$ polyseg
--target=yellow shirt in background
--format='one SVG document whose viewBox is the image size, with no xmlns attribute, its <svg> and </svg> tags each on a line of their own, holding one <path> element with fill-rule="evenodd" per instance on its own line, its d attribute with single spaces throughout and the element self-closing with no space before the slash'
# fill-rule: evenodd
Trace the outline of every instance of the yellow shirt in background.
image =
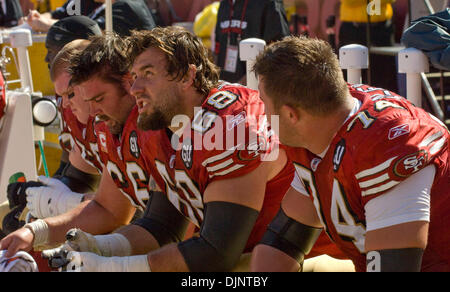
<svg viewBox="0 0 450 292">
<path fill-rule="evenodd" d="M 368 14 L 367 10 L 368 2 L 367 0 L 341 0 L 340 11 L 340 17 L 341 21 L 346 22 L 368 22 Z M 372 12 L 375 12 L 370 15 L 370 22 L 380 22 L 388 20 L 392 18 L 393 14 L 393 9 L 391 3 L 395 2 L 395 0 L 370 0 L 369 3 L 372 3 Z M 379 7 L 379 11 L 374 10 Z"/>
</svg>

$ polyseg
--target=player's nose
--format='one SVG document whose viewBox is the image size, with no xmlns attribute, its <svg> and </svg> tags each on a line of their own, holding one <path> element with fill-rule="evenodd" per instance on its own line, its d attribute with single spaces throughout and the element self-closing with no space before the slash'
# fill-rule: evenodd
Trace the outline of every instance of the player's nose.
<svg viewBox="0 0 450 292">
<path fill-rule="evenodd" d="M 95 102 L 89 102 L 89 113 L 91 116 L 95 116 L 100 114 L 101 112 L 100 108 L 99 108 Z"/>
<path fill-rule="evenodd" d="M 142 79 L 138 77 L 134 80 L 130 89 L 130 93 L 136 98 L 138 97 L 140 93 L 144 92 L 144 86 Z"/>
</svg>

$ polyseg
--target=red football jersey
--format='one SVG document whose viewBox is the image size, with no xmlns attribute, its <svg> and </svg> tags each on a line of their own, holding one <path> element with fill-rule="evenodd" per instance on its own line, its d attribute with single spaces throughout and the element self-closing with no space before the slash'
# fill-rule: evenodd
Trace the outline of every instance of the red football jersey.
<svg viewBox="0 0 450 292">
<path fill-rule="evenodd" d="M 63 118 L 62 117 L 63 129 L 60 135 L 60 143 L 63 149 L 70 151 L 75 144 L 79 149 L 82 157 L 88 164 L 97 169 L 98 173 L 102 173 L 103 165 L 100 158 L 95 131 L 95 125 L 96 123 L 95 118 L 90 116 L 86 125 L 79 122 L 76 117 L 68 107 L 62 110 Z M 70 134 L 70 138 L 66 136 Z"/>
<path fill-rule="evenodd" d="M 152 133 L 144 137 L 138 134 L 137 125 L 138 109 L 136 105 L 131 112 L 123 128 L 121 136 L 111 134 L 105 123 L 100 123 L 96 125 L 95 129 L 97 136 L 100 156 L 103 163 L 119 189 L 130 201 L 134 206 L 142 210 L 146 207 L 149 197 L 150 172 L 143 158 L 142 151 L 143 139 L 152 139 Z M 147 144 L 153 144 L 149 141 L 146 141 Z"/>
<path fill-rule="evenodd" d="M 60 117 L 60 129 L 61 129 L 59 137 L 59 142 L 62 149 L 67 152 L 71 152 L 74 142 L 69 128 L 69 124 L 71 124 L 71 128 L 79 127 L 79 123 L 75 116 L 72 112 L 70 108 L 63 108 L 61 102 L 62 104 L 62 98 L 58 98 L 57 100 Z"/>
<path fill-rule="evenodd" d="M 288 155 L 294 163 L 296 171 L 315 206 L 327 233 L 332 239 L 353 261 L 358 271 L 366 271 L 366 261 L 364 248 L 366 228 L 365 206 L 370 200 L 387 192 L 414 173 L 431 164 L 435 166 L 436 172 L 431 192 L 431 211 L 428 244 L 423 256 L 422 271 L 450 269 L 450 232 L 447 222 L 450 222 L 450 191 L 449 132 L 442 123 L 423 110 L 414 106 L 405 99 L 388 91 L 362 85 L 349 87 L 352 95 L 361 102 L 360 108 L 344 124 L 333 139 L 325 155 L 321 158 L 302 148 L 290 148 Z"/>
<path fill-rule="evenodd" d="M 263 156 L 276 142 L 265 127 L 264 104 L 260 99 L 258 92 L 244 87 L 225 83 L 218 88 L 212 90 L 204 102 L 201 108 L 196 109 L 195 116 L 181 133 L 174 133 L 170 140 L 166 131 L 158 131 L 159 139 L 159 146 L 153 148 L 156 152 L 156 157 L 146 151 L 153 146 L 144 145 L 143 153 L 149 164 L 154 164 L 164 182 L 163 189 L 174 206 L 186 217 L 198 227 L 202 224 L 204 206 L 203 195 L 209 184 L 214 181 L 232 178 L 244 175 L 252 171 L 260 165 Z M 279 210 L 281 201 L 293 178 L 294 170 L 290 162 L 280 173 L 266 184 L 266 190 L 263 206 L 246 246 L 246 251 L 250 251 L 258 242 L 262 238 L 267 226 Z"/>
</svg>

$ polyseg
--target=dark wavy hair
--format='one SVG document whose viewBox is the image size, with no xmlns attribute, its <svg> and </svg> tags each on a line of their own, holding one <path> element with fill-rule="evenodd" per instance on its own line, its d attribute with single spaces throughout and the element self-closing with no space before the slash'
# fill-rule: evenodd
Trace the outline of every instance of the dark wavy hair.
<svg viewBox="0 0 450 292">
<path fill-rule="evenodd" d="M 82 83 L 95 77 L 101 78 L 104 82 L 113 83 L 121 82 L 126 74 L 128 74 L 130 66 L 131 66 L 130 59 L 127 54 L 129 48 L 128 41 L 117 34 L 113 33 L 108 33 L 101 36 L 94 36 L 88 39 L 92 42 L 82 51 L 71 59 L 71 64 L 69 68 L 69 72 L 72 76 L 72 85 L 76 85 Z"/>
<path fill-rule="evenodd" d="M 204 46 L 199 38 L 182 27 L 172 26 L 162 28 L 158 27 L 150 31 L 133 31 L 130 37 L 127 38 L 129 45 L 129 58 L 132 63 L 141 53 L 150 48 L 159 48 L 165 55 L 167 63 L 167 74 L 173 78 L 172 80 L 181 80 L 187 73 L 189 69 L 189 65 L 196 65 L 197 71 L 194 82 L 194 86 L 200 94 L 207 95 L 211 89 L 217 85 L 219 80 L 219 69 L 209 58 L 208 51 Z"/>
</svg>

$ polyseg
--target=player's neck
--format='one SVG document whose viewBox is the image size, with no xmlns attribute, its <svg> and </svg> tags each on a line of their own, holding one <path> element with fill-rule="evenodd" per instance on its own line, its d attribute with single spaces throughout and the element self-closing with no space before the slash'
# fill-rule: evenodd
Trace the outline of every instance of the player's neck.
<svg viewBox="0 0 450 292">
<path fill-rule="evenodd" d="M 184 106 L 180 108 L 178 113 L 176 114 L 179 115 L 183 115 L 188 117 L 190 122 L 191 121 L 193 120 L 195 114 L 202 105 L 206 97 L 199 93 L 194 89 L 193 91 L 187 93 L 180 98 L 182 98 L 184 102 Z M 181 123 L 177 126 L 175 127 L 171 126 L 167 127 L 173 132 L 182 132 L 184 128 L 186 125 L 186 123 Z"/>
<path fill-rule="evenodd" d="M 347 118 L 351 112 L 354 106 L 354 99 L 350 96 L 347 103 L 343 105 L 340 109 L 336 110 L 333 114 L 322 117 L 318 117 L 314 123 L 315 131 L 318 135 L 314 135 L 313 141 L 310 146 L 310 151 L 317 155 L 321 154 L 326 151 L 335 136 L 345 122 Z"/>
</svg>

